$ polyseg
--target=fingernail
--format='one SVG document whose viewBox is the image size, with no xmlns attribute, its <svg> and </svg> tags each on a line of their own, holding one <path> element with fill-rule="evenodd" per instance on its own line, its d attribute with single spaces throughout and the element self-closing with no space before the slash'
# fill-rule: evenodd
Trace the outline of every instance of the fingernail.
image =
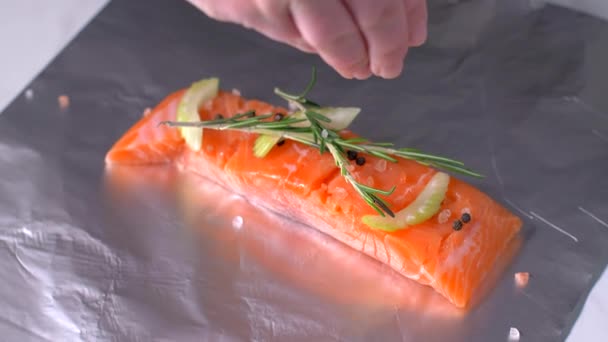
<svg viewBox="0 0 608 342">
<path fill-rule="evenodd" d="M 371 72 L 368 68 L 367 70 L 361 70 L 354 73 L 354 77 L 359 80 L 364 80 L 370 77 L 371 76 Z"/>
<path fill-rule="evenodd" d="M 350 80 L 353 79 L 353 75 L 338 71 L 338 72 L 342 78 Z"/>
<path fill-rule="evenodd" d="M 399 76 L 401 73 L 403 69 L 403 64 L 401 63 L 396 63 L 398 64 L 385 65 L 379 68 L 377 75 L 383 78 L 388 79 L 393 79 Z"/>
<path fill-rule="evenodd" d="M 369 67 L 369 59 L 366 58 L 357 64 L 355 66 L 352 70 L 354 70 L 353 75 L 355 78 L 361 80 L 369 78 L 371 75 L 371 71 Z"/>
</svg>

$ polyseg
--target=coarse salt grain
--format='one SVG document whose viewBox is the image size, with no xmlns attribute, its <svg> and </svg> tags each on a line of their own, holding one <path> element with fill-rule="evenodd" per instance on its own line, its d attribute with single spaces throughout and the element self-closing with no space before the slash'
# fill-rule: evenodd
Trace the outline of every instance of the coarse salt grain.
<svg viewBox="0 0 608 342">
<path fill-rule="evenodd" d="M 237 216 L 233 218 L 232 223 L 233 228 L 238 230 L 242 228 L 243 224 L 243 219 L 241 216 Z"/>
<path fill-rule="evenodd" d="M 372 176 L 368 176 L 367 179 L 367 183 L 366 185 L 370 187 L 374 187 L 375 186 L 375 182 L 373 177 Z"/>
<path fill-rule="evenodd" d="M 449 219 L 451 215 L 451 210 L 449 209 L 443 209 L 438 216 L 438 221 L 441 225 L 442 224 L 446 223 Z"/>
<path fill-rule="evenodd" d="M 329 134 L 327 130 L 325 129 L 323 129 L 321 133 L 321 135 L 324 139 L 328 138 Z"/>
<path fill-rule="evenodd" d="M 529 281 L 530 275 L 528 272 L 519 272 L 514 275 L 516 285 L 521 288 L 526 287 Z"/>
<path fill-rule="evenodd" d="M 471 213 L 470 209 L 467 207 L 466 207 L 462 209 L 461 214 L 465 214 L 466 213 L 470 215 Z"/>
<path fill-rule="evenodd" d="M 284 166 L 288 171 L 288 175 L 290 175 L 297 170 L 297 166 L 294 164 L 285 164 Z"/>
<path fill-rule="evenodd" d="M 29 237 L 33 237 L 33 235 L 32 231 L 28 229 L 28 228 L 24 226 L 23 228 L 22 226 L 21 232 L 25 235 Z"/>
<path fill-rule="evenodd" d="M 239 96 L 241 95 L 241 93 L 239 89 L 234 88 L 233 90 L 232 88 L 232 94 Z"/>
<path fill-rule="evenodd" d="M 379 159 L 375 164 L 374 168 L 379 172 L 383 172 L 386 170 L 387 166 L 387 161 L 384 159 Z"/>
<path fill-rule="evenodd" d="M 344 200 L 348 195 L 348 193 L 345 188 L 337 187 L 333 189 L 332 194 L 335 198 L 335 199 L 339 201 Z"/>
<path fill-rule="evenodd" d="M 70 104 L 70 98 L 66 95 L 62 95 L 58 97 L 58 99 L 59 107 L 62 109 L 66 109 Z"/>
<path fill-rule="evenodd" d="M 34 94 L 32 89 L 27 89 L 25 92 L 25 97 L 27 100 L 31 100 L 32 99 Z"/>
<path fill-rule="evenodd" d="M 511 327 L 509 331 L 509 334 L 508 341 L 519 341 L 520 339 L 520 333 L 518 329 L 513 327 Z"/>
<path fill-rule="evenodd" d="M 149 107 L 145 109 L 142 116 L 144 117 L 150 114 L 151 112 L 151 107 L 150 109 Z"/>
</svg>

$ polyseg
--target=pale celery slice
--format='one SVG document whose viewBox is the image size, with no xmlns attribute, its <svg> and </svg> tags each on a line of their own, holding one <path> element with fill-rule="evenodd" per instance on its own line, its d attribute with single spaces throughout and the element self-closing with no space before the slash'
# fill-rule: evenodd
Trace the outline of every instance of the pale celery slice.
<svg viewBox="0 0 608 342">
<path fill-rule="evenodd" d="M 323 122 L 321 123 L 325 128 L 338 131 L 345 129 L 351 124 L 360 112 L 360 108 L 350 107 L 324 107 L 314 110 L 317 112 L 325 116 L 331 120 L 331 122 Z M 281 136 L 261 135 L 256 140 L 254 146 L 254 155 L 259 158 L 265 157 L 280 140 Z M 293 113 L 291 117 L 299 118 L 303 118 L 304 114 L 300 111 Z M 306 127 L 310 125 L 307 121 L 294 124 L 294 126 L 301 127 Z"/>
<path fill-rule="evenodd" d="M 219 89 L 219 78 L 208 78 L 196 82 L 191 85 L 182 98 L 178 106 L 176 120 L 179 122 L 200 122 L 198 110 L 203 103 L 217 96 Z M 196 151 L 200 150 L 202 145 L 203 129 L 199 127 L 179 127 L 181 135 L 185 139 L 186 143 L 191 150 Z"/>
<path fill-rule="evenodd" d="M 363 223 L 374 229 L 392 232 L 410 227 L 414 225 L 419 224 L 427 220 L 433 216 L 439 211 L 441 204 L 445 197 L 448 187 L 450 179 L 449 175 L 442 172 L 438 172 L 432 178 L 415 200 L 408 206 L 395 214 L 395 217 L 368 215 L 362 218 Z"/>
<path fill-rule="evenodd" d="M 272 135 L 260 135 L 256 140 L 254 144 L 253 150 L 256 157 L 261 158 L 265 157 L 278 142 L 280 141 L 281 137 Z"/>
</svg>

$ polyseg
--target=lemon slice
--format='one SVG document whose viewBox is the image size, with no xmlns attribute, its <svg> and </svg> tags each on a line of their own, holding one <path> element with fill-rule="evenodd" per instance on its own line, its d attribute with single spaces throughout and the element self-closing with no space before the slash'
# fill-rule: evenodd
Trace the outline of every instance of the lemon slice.
<svg viewBox="0 0 608 342">
<path fill-rule="evenodd" d="M 315 111 L 325 116 L 332 121 L 327 123 L 323 122 L 321 123 L 325 128 L 333 130 L 340 131 L 348 128 L 358 115 L 361 111 L 360 108 L 352 107 L 323 107 Z"/>
<path fill-rule="evenodd" d="M 203 103 L 217 96 L 219 89 L 219 78 L 210 78 L 201 80 L 192 84 L 183 96 L 178 106 L 176 118 L 177 122 L 199 122 L 200 118 L 198 110 Z M 181 134 L 189 148 L 194 151 L 199 151 L 202 145 L 203 129 L 200 127 L 179 127 Z"/>
<path fill-rule="evenodd" d="M 445 197 L 448 187 L 450 179 L 449 175 L 442 172 L 437 172 L 432 178 L 423 190 L 411 204 L 397 213 L 394 218 L 386 216 L 367 215 L 362 218 L 363 223 L 374 229 L 392 232 L 406 228 L 423 222 L 429 219 L 439 211 L 441 204 Z"/>
</svg>

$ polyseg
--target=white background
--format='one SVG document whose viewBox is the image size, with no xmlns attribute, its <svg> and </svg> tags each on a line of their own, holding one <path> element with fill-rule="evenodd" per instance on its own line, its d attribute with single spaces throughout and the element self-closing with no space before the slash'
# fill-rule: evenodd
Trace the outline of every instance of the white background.
<svg viewBox="0 0 608 342">
<path fill-rule="evenodd" d="M 1 48 L 0 59 L 0 111 L 4 109 L 50 61 L 78 32 L 109 0 L 0 0 L 0 44 Z M 574 328 L 568 341 L 608 341 L 608 272 L 605 272 L 588 299 L 583 311 Z M 587 12 L 608 18 L 608 0 L 550 0 L 550 1 L 570 6 L 579 6 Z M 525 331 L 521 331 L 522 341 L 526 341 Z"/>
</svg>

